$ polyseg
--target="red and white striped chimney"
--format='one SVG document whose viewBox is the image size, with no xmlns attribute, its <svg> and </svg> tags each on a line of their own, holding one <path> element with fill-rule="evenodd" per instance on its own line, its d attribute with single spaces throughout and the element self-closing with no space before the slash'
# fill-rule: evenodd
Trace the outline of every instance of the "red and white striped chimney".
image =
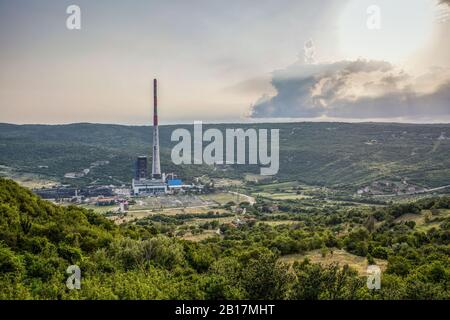
<svg viewBox="0 0 450 320">
<path fill-rule="evenodd" d="M 152 179 L 161 179 L 160 157 L 159 144 L 159 130 L 158 126 L 157 99 L 157 79 L 154 79 L 153 85 L 154 95 L 154 104 L 153 127 L 153 143 L 152 166 Z"/>
</svg>

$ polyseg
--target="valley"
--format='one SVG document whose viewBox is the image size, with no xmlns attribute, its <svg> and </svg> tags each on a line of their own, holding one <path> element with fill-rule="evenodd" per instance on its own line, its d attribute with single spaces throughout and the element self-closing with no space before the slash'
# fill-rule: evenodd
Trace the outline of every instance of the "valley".
<svg viewBox="0 0 450 320">
<path fill-rule="evenodd" d="M 132 195 L 130 188 L 135 156 L 143 154 L 149 157 L 151 128 L 84 124 L 57 126 L 26 126 L 0 125 L 0 207 L 0 284 L 8 290 L 0 292 L 0 299 L 349 299 L 448 299 L 449 270 L 448 235 L 450 223 L 450 176 L 449 141 L 439 137 L 450 136 L 450 125 L 356 124 L 330 123 L 269 124 L 280 129 L 280 171 L 275 177 L 258 176 L 258 167 L 238 165 L 174 165 L 170 160 L 170 126 L 161 127 L 161 164 L 166 172 L 174 172 L 186 183 L 201 183 L 205 188 L 162 195 Z M 83 291 L 67 291 L 64 285 L 65 270 L 69 264 L 78 264 L 83 272 Z M 370 291 L 365 284 L 368 266 L 377 265 L 382 273 L 382 290 Z M 37 193 L 48 197 L 51 201 L 42 200 Z"/>
</svg>

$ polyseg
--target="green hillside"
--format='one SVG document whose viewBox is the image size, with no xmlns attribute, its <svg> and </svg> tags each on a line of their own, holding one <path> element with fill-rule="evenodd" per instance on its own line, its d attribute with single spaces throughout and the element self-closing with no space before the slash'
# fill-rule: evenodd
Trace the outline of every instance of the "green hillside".
<svg viewBox="0 0 450 320">
<path fill-rule="evenodd" d="M 280 170 L 277 176 L 279 180 L 298 180 L 308 184 L 332 186 L 347 186 L 354 188 L 381 179 L 395 179 L 408 178 L 413 183 L 426 187 L 437 187 L 450 184 L 450 125 L 381 124 L 377 123 L 348 124 L 342 123 L 288 123 L 290 124 L 218 125 L 205 125 L 204 130 L 211 127 L 223 128 L 280 128 Z M 151 127 L 140 127 L 92 124 L 79 124 L 55 126 L 29 125 L 23 126 L 0 124 L 0 164 L 17 173 L 36 174 L 59 181 L 75 184 L 85 184 L 90 182 L 119 184 L 130 182 L 133 174 L 133 159 L 139 155 L 150 155 L 151 151 L 152 131 Z M 161 126 L 162 165 L 165 172 L 178 172 L 186 179 L 204 174 L 217 177 L 242 177 L 243 173 L 256 173 L 260 171 L 254 166 L 235 166 L 219 167 L 215 169 L 205 166 L 174 166 L 170 159 L 170 152 L 175 143 L 170 141 L 170 135 L 178 126 Z M 65 173 L 82 171 L 97 161 L 109 161 L 108 165 L 95 167 L 86 177 L 79 179 L 64 179 Z M 190 130 L 190 126 L 182 126 Z"/>
<path fill-rule="evenodd" d="M 139 225 L 129 224 L 118 226 L 91 211 L 75 207 L 59 207 L 42 200 L 14 182 L 0 178 L 0 299 L 413 299 L 450 299 L 449 218 L 450 198 L 428 199 L 415 203 L 384 208 L 342 210 L 326 215 L 320 212 L 310 214 L 290 213 L 297 223 L 274 226 L 262 222 L 237 228 L 221 225 L 223 235 L 197 243 L 181 240 L 168 232 L 167 224 L 148 221 Z M 368 292 L 364 276 L 346 264 L 351 262 L 359 264 L 366 259 L 368 263 L 375 264 L 375 259 L 388 262 L 382 277 L 382 290 Z M 66 267 L 77 264 L 82 271 L 81 290 L 70 290 L 66 286 Z M 432 223 L 432 227 L 426 228 L 422 223 L 419 229 L 409 216 L 422 214 L 424 210 L 431 210 L 424 223 Z M 308 257 L 314 257 L 319 249 L 331 264 L 318 264 L 310 262 Z M 265 217 L 260 208 L 260 202 L 248 210 L 257 220 Z M 285 263 L 283 257 L 306 257 L 306 259 Z M 403 221 L 399 218 L 405 215 L 409 217 Z M 333 258 L 333 250 L 340 255 Z"/>
</svg>

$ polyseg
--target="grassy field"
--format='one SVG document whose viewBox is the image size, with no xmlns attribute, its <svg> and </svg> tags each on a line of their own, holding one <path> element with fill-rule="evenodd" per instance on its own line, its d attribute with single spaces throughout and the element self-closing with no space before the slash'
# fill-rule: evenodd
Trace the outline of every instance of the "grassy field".
<svg viewBox="0 0 450 320">
<path fill-rule="evenodd" d="M 228 179 L 225 178 L 221 179 L 212 179 L 216 188 L 223 188 L 236 186 L 240 186 L 244 185 L 244 181 L 237 179 Z"/>
<path fill-rule="evenodd" d="M 221 224 L 224 224 L 232 222 L 235 218 L 234 216 L 230 216 L 232 217 L 227 217 L 209 218 L 196 218 L 192 220 L 185 223 L 186 225 L 190 225 L 194 224 L 198 225 L 207 222 L 218 221 L 220 225 Z"/>
<path fill-rule="evenodd" d="M 269 176 L 263 176 L 255 174 L 246 174 L 244 177 L 245 181 L 260 182 L 267 180 L 269 180 L 272 178 Z"/>
<path fill-rule="evenodd" d="M 326 195 L 332 192 L 332 191 L 326 188 L 307 185 L 300 183 L 297 181 L 291 181 L 287 182 L 282 182 L 266 184 L 257 185 L 252 187 L 252 195 L 256 197 L 257 196 L 272 200 L 295 200 L 312 199 L 319 196 L 321 197 Z"/>
<path fill-rule="evenodd" d="M 286 225 L 290 225 L 298 223 L 298 221 L 286 220 L 275 220 L 271 221 L 261 221 L 258 223 L 263 223 L 271 226 Z"/>
<path fill-rule="evenodd" d="M 216 193 L 204 195 L 200 196 L 201 199 L 205 201 L 215 202 L 216 204 L 223 205 L 231 201 L 236 202 L 237 200 L 237 196 L 233 194 L 225 192 L 221 192 L 223 193 Z"/>
<path fill-rule="evenodd" d="M 354 269 L 361 275 L 367 275 L 367 270 L 368 264 L 366 258 L 357 256 L 340 249 L 334 249 L 332 253 L 328 252 L 325 256 L 323 256 L 321 250 L 316 250 L 309 252 L 306 254 L 296 254 L 283 256 L 280 260 L 291 264 L 298 260 L 300 262 L 307 258 L 313 263 L 319 263 L 324 265 L 328 265 L 332 263 L 338 263 L 342 266 L 347 264 Z M 380 259 L 375 259 L 376 264 L 380 267 L 383 272 L 386 269 L 387 261 Z"/>
<path fill-rule="evenodd" d="M 215 237 L 220 237 L 216 232 L 215 230 L 205 230 L 203 233 L 194 235 L 190 233 L 188 233 L 180 238 L 190 241 L 197 242 L 210 238 Z"/>
<path fill-rule="evenodd" d="M 135 205 L 132 205 L 126 215 L 111 216 L 109 218 L 119 224 L 136 220 L 143 219 L 152 215 L 165 215 L 170 216 L 192 214 L 207 214 L 212 212 L 220 214 L 227 212 L 226 210 L 217 207 L 230 201 L 236 201 L 236 195 L 225 192 L 198 196 L 185 196 L 144 197 L 137 199 Z M 80 205 L 84 208 L 91 209 L 100 214 L 104 214 L 110 211 L 117 211 L 119 206 L 106 206 L 102 207 L 93 205 Z M 205 222 L 212 219 L 197 219 Z M 222 223 L 229 221 L 220 221 Z"/>
<path fill-rule="evenodd" d="M 178 208 L 170 208 L 147 210 L 141 210 L 129 211 L 125 216 L 121 216 L 119 220 L 118 217 L 114 216 L 110 218 L 118 223 L 122 223 L 132 221 L 137 219 L 138 220 L 148 217 L 152 215 L 163 215 L 172 216 L 184 214 L 207 214 L 211 211 L 215 213 L 223 213 L 227 210 L 213 208 L 206 206 L 202 207 Z M 198 219 L 204 221 L 208 221 L 208 219 Z M 209 220 L 214 220 L 213 218 Z"/>
<path fill-rule="evenodd" d="M 104 206 L 99 206 L 88 204 L 89 205 L 83 204 L 79 205 L 79 206 L 84 208 L 93 210 L 95 212 L 100 214 L 104 214 L 110 211 L 118 211 L 119 207 L 118 205 Z"/>
<path fill-rule="evenodd" d="M 267 184 L 259 185 L 258 184 L 257 189 L 267 192 L 274 191 L 278 189 L 291 189 L 300 186 L 299 182 L 295 181 L 290 181 L 288 182 L 284 182 Z"/>
<path fill-rule="evenodd" d="M 309 199 L 312 197 L 304 195 L 289 192 L 283 193 L 278 193 L 260 192 L 259 192 L 251 194 L 254 196 L 258 196 L 269 199 L 276 200 L 294 200 Z"/>
<path fill-rule="evenodd" d="M 159 197 L 151 196 L 143 197 L 135 199 L 136 203 L 130 207 L 130 211 L 146 210 L 150 210 L 170 208 L 183 208 L 201 206 L 210 205 L 214 205 L 213 201 L 206 200 L 196 195 L 167 195 L 165 196 L 157 196 Z"/>
<path fill-rule="evenodd" d="M 419 214 L 406 214 L 399 217 L 394 221 L 398 223 L 404 222 L 413 221 L 416 223 L 415 229 L 422 232 L 425 232 L 429 230 L 434 227 L 437 228 L 442 221 L 440 220 L 450 217 L 450 210 L 441 209 L 441 210 L 432 211 L 430 210 L 424 210 Z"/>
<path fill-rule="evenodd" d="M 0 177 L 6 177 L 11 179 L 15 181 L 22 186 L 31 189 L 49 188 L 54 186 L 58 184 L 58 182 L 54 180 L 49 179 L 36 174 L 16 172 L 15 170 L 7 166 L 0 165 Z"/>
</svg>

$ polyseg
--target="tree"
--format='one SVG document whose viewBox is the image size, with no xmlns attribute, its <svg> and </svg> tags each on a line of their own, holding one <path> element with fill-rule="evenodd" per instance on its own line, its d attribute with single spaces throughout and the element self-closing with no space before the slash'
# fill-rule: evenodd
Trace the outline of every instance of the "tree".
<svg viewBox="0 0 450 320">
<path fill-rule="evenodd" d="M 241 282 L 243 287 L 247 293 L 248 299 L 278 300 L 286 298 L 288 286 L 293 276 L 288 271 L 288 265 L 278 262 L 278 257 L 268 249 L 264 248 L 258 248 L 242 254 L 239 259 L 242 265 Z"/>
<path fill-rule="evenodd" d="M 388 258 L 388 266 L 386 272 L 388 273 L 397 275 L 402 276 L 406 276 L 410 272 L 411 266 L 411 265 L 408 260 L 403 257 L 399 256 L 393 256 Z"/>
</svg>

